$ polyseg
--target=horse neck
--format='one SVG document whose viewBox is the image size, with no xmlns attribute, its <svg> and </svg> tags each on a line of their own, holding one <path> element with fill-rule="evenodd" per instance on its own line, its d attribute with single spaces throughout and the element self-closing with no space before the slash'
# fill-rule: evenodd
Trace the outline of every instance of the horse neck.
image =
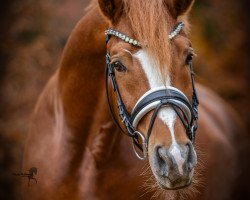
<svg viewBox="0 0 250 200">
<path fill-rule="evenodd" d="M 83 154 L 83 148 L 96 141 L 103 143 L 110 142 L 107 140 L 108 134 L 102 134 L 107 133 L 114 132 L 116 129 L 113 124 L 108 110 L 105 92 L 105 57 L 106 47 L 104 33 L 105 29 L 108 27 L 108 23 L 99 12 L 99 9 L 95 7 L 89 10 L 85 16 L 80 21 L 72 33 L 65 48 L 59 70 L 59 92 L 62 102 L 66 123 L 71 132 L 72 142 L 76 152 L 73 159 L 72 163 L 80 164 Z M 113 145 L 105 145 L 109 147 Z"/>
</svg>

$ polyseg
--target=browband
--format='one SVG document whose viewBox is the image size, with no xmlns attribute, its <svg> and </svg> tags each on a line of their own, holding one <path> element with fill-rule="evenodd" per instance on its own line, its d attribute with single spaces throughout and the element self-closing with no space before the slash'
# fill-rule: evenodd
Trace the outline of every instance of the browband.
<svg viewBox="0 0 250 200">
<path fill-rule="evenodd" d="M 130 44 L 134 46 L 141 47 L 141 43 L 136 40 L 131 38 L 123 33 L 122 33 L 111 28 L 110 28 L 106 30 L 105 33 L 106 36 L 112 36 L 112 35 L 124 41 L 125 42 Z M 177 24 L 172 31 L 168 36 L 169 39 L 171 40 L 180 33 L 181 29 L 184 27 L 184 23 L 182 22 L 181 22 L 177 23 Z"/>
</svg>

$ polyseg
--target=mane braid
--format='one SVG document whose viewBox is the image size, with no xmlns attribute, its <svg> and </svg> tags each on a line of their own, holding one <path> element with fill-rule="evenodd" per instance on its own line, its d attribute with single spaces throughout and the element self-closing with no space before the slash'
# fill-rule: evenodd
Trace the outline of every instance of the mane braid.
<svg viewBox="0 0 250 200">
<path fill-rule="evenodd" d="M 168 36 L 175 24 L 170 23 L 174 23 L 168 11 L 166 3 L 162 0 L 153 1 L 151 0 L 123 0 L 124 4 L 124 11 L 130 22 L 132 30 L 134 34 L 136 39 L 140 42 L 142 46 L 149 54 L 155 61 L 155 66 L 159 66 L 159 71 L 161 75 L 163 83 L 165 83 L 167 73 L 170 69 L 171 63 L 171 50 Z"/>
</svg>

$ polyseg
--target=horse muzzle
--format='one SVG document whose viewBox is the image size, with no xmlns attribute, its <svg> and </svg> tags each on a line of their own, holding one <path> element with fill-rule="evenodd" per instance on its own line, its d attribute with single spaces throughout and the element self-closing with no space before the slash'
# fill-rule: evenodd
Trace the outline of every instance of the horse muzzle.
<svg viewBox="0 0 250 200">
<path fill-rule="evenodd" d="M 190 185 L 191 184 L 195 166 L 197 162 L 197 157 L 191 142 L 186 143 L 188 144 L 173 144 L 168 148 L 161 146 L 155 146 L 152 151 L 149 155 L 149 160 L 152 171 L 158 183 L 162 188 L 167 189 L 179 189 Z"/>
</svg>

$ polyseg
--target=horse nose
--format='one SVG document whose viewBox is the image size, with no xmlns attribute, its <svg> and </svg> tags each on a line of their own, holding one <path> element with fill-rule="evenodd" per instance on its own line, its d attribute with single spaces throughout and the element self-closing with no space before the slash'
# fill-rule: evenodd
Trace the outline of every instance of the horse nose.
<svg viewBox="0 0 250 200">
<path fill-rule="evenodd" d="M 196 164 L 197 160 L 196 154 L 192 145 L 190 141 L 186 144 L 178 144 L 176 143 L 171 145 L 169 148 L 165 148 L 164 146 L 160 146 L 156 147 L 155 155 L 157 164 L 158 165 L 158 169 L 156 172 L 161 176 L 166 178 L 166 177 L 172 182 L 174 182 L 178 180 L 184 179 L 188 180 L 189 179 L 193 169 Z"/>
</svg>

